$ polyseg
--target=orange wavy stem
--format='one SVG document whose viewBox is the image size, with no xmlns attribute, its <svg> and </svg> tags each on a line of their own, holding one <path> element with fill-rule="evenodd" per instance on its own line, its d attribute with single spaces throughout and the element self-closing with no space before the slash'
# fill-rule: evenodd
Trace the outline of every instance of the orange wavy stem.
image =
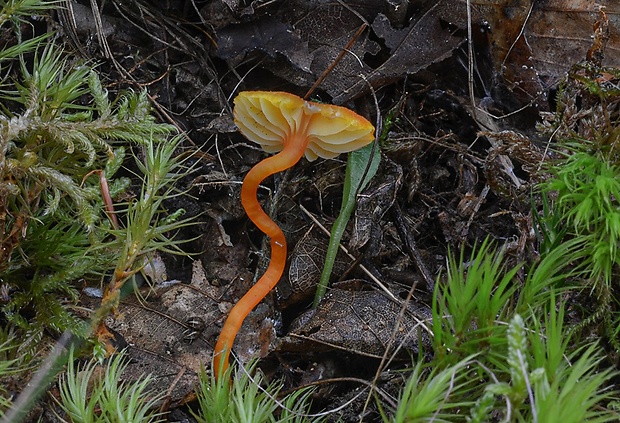
<svg viewBox="0 0 620 423">
<path fill-rule="evenodd" d="M 283 150 L 277 154 L 267 158 L 257 164 L 249 171 L 244 180 L 241 192 L 241 202 L 249 218 L 263 232 L 270 237 L 271 253 L 271 259 L 267 270 L 251 289 L 245 294 L 231 310 L 222 329 L 214 350 L 213 368 L 216 378 L 220 378 L 229 367 L 229 355 L 236 336 L 243 322 L 247 316 L 261 300 L 267 296 L 280 279 L 284 271 L 287 257 L 287 246 L 285 236 L 279 227 L 262 209 L 257 198 L 258 187 L 263 180 L 272 175 L 290 168 L 300 160 L 304 153 L 308 143 L 308 137 L 304 134 L 294 134 L 285 141 Z"/>
</svg>

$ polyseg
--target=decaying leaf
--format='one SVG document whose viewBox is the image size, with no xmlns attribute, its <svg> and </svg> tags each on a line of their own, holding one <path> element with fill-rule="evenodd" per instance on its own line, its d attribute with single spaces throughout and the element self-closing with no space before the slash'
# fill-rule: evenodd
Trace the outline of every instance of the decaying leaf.
<svg viewBox="0 0 620 423">
<path fill-rule="evenodd" d="M 319 233 L 316 227 L 313 227 L 302 236 L 296 244 L 290 256 L 289 263 L 288 281 L 282 281 L 277 285 L 278 295 L 278 300 L 281 307 L 287 308 L 291 305 L 302 303 L 307 303 L 315 294 L 324 264 L 327 247 L 327 237 Z M 351 264 L 351 260 L 346 258 L 345 254 L 339 251 L 334 266 L 334 274 L 341 275 Z"/>
<path fill-rule="evenodd" d="M 601 17 L 601 7 L 605 10 L 609 20 L 609 37 L 603 64 L 611 66 L 619 66 L 620 34 L 620 5 L 612 0 L 589 2 L 569 0 L 552 0 L 541 2 L 530 0 L 519 0 L 515 1 L 483 2 L 474 1 L 472 25 L 474 29 L 483 31 L 488 39 L 488 44 L 496 73 L 524 105 L 530 101 L 543 110 L 547 107 L 544 98 L 545 91 L 556 84 L 566 73 L 571 65 L 585 59 L 588 51 L 592 46 L 592 36 Z"/>
<path fill-rule="evenodd" d="M 415 73 L 450 56 L 455 48 L 464 41 L 463 36 L 455 33 L 453 28 L 443 22 L 438 14 L 439 8 L 434 6 L 417 21 L 402 29 L 394 29 L 385 15 L 379 14 L 371 25 L 375 34 L 383 40 L 389 51 L 387 60 L 374 70 L 361 73 L 353 84 L 347 87 L 330 87 L 329 80 L 325 80 L 325 87 L 328 91 L 333 90 L 334 102 L 340 103 L 359 95 L 368 84 L 378 87 L 402 78 L 403 75 Z M 333 79 L 337 79 L 339 75 L 333 75 Z"/>
<path fill-rule="evenodd" d="M 401 166 L 384 157 L 382 168 L 378 176 L 371 181 L 370 185 L 358 198 L 355 213 L 354 228 L 348 247 L 354 252 L 365 248 L 365 257 L 375 257 L 379 252 L 383 238 L 384 228 L 383 216 L 387 212 L 394 202 L 402 184 L 403 172 Z"/>
<path fill-rule="evenodd" d="M 366 356 L 381 357 L 390 345 L 390 352 L 400 347 L 402 352 L 417 353 L 421 344 L 423 349 L 430 344 L 428 331 L 430 326 L 431 310 L 426 304 L 415 300 L 407 306 L 400 320 L 403 304 L 397 303 L 380 291 L 350 291 L 334 288 L 329 291 L 317 308 L 301 316 L 293 324 L 289 335 L 279 347 L 279 351 L 319 351 L 321 345 L 326 349 L 340 349 Z"/>
<path fill-rule="evenodd" d="M 378 87 L 420 70 L 449 56 L 455 48 L 464 41 L 464 36 L 455 34 L 455 27 L 448 24 L 451 14 L 451 2 L 445 1 L 438 3 L 408 23 L 403 21 L 407 9 L 402 4 L 397 12 L 392 2 L 359 2 L 353 10 L 341 4 L 317 2 L 301 2 L 298 8 L 292 7 L 287 11 L 295 16 L 284 15 L 279 19 L 271 16 L 257 18 L 242 25 L 232 25 L 217 31 L 219 56 L 232 63 L 239 63 L 250 51 L 262 51 L 272 58 L 281 55 L 294 68 L 294 72 L 280 60 L 267 62 L 262 64 L 277 75 L 290 80 L 290 75 L 294 74 L 297 82 L 311 85 L 341 54 L 361 25 L 366 23 L 369 27 L 347 50 L 322 83 L 321 88 L 333 97 L 333 102 L 339 104 L 367 92 L 370 86 Z M 282 22 L 294 22 L 293 26 Z"/>
<path fill-rule="evenodd" d="M 261 50 L 273 58 L 280 57 L 286 59 L 298 69 L 305 72 L 310 72 L 311 59 L 306 42 L 302 41 L 301 37 L 293 30 L 289 24 L 285 24 L 272 17 L 267 16 L 248 24 L 231 25 L 218 31 L 218 54 L 221 58 L 235 62 L 243 59 L 249 53 L 255 50 Z"/>
<path fill-rule="evenodd" d="M 531 102 L 545 109 L 545 91 L 565 74 L 570 64 L 584 59 L 592 44 L 592 36 L 596 22 L 600 19 L 600 6 L 604 7 L 609 18 L 609 37 L 604 65 L 618 65 L 617 52 L 620 48 L 619 26 L 620 6 L 611 0 L 594 3 L 565 0 L 554 0 L 538 3 L 528 0 L 492 2 L 472 2 L 470 23 L 467 19 L 466 1 L 439 1 L 428 7 L 428 2 L 410 2 L 404 14 L 395 14 L 392 2 L 359 3 L 351 10 L 340 4 L 324 4 L 320 2 L 306 2 L 280 16 L 262 16 L 238 26 L 230 26 L 217 31 L 220 57 L 237 64 L 250 51 L 261 50 L 271 57 L 281 56 L 279 60 L 267 62 L 264 66 L 277 75 L 290 80 L 294 73 L 297 84 L 312 85 L 323 72 L 331 66 L 364 21 L 369 27 L 353 44 L 321 83 L 321 88 L 331 95 L 334 103 L 339 104 L 366 93 L 370 86 L 377 88 L 401 79 L 405 75 L 415 73 L 450 56 L 466 39 L 468 24 L 472 27 L 476 54 L 488 49 L 495 72 L 494 83 L 501 83 L 516 96 L 515 109 Z M 293 67 L 282 66 L 282 57 Z M 408 15 L 412 16 L 408 22 L 401 19 Z"/>
<path fill-rule="evenodd" d="M 152 375 L 157 392 L 168 392 L 172 404 L 182 402 L 191 395 L 196 384 L 201 365 L 209 366 L 211 350 L 208 340 L 218 327 L 212 323 L 222 318 L 216 301 L 220 294 L 217 289 L 209 285 L 206 281 L 197 278 L 190 284 L 177 283 L 159 290 L 153 295 L 141 300 L 134 297 L 129 298 L 121 303 L 117 314 L 106 321 L 107 326 L 118 334 L 128 345 L 129 362 L 124 378 L 129 381 L 147 372 Z"/>
<path fill-rule="evenodd" d="M 609 20 L 610 37 L 603 65 L 610 66 L 620 66 L 620 3 L 614 0 L 604 0 L 595 2 L 567 0 L 550 0 L 534 5 L 530 18 L 525 29 L 525 35 L 532 51 L 532 65 L 543 78 L 557 80 L 565 75 L 571 65 L 585 59 L 587 51 L 592 45 L 595 23 L 601 19 L 600 7 L 603 7 Z"/>
<path fill-rule="evenodd" d="M 177 404 L 191 398 L 198 381 L 197 376 L 202 366 L 209 370 L 212 357 L 212 346 L 231 303 L 221 301 L 229 286 L 217 287 L 208 282 L 200 261 L 194 261 L 192 283 L 164 284 L 143 299 L 132 297 L 121 303 L 115 316 L 109 317 L 106 323 L 128 346 L 128 353 L 131 359 L 124 377 L 128 381 L 135 380 L 146 372 L 152 375 L 157 392 L 168 392 L 171 403 Z M 263 304 L 250 314 L 236 340 L 234 354 L 241 362 L 246 363 L 253 357 L 264 356 L 269 352 L 275 334 L 273 320 L 269 319 L 270 308 Z"/>
</svg>

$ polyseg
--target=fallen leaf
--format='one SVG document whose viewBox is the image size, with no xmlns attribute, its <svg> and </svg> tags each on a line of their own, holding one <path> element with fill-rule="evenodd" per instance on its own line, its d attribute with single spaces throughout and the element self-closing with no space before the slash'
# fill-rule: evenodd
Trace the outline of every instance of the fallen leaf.
<svg viewBox="0 0 620 423">
<path fill-rule="evenodd" d="M 245 59 L 246 55 L 255 50 L 263 51 L 273 58 L 280 56 L 286 59 L 297 68 L 305 72 L 309 72 L 312 59 L 306 42 L 302 41 L 300 36 L 287 24 L 283 23 L 272 17 L 266 16 L 248 23 L 233 25 L 221 29 L 217 32 L 218 40 L 218 56 L 233 63 L 238 63 Z"/>
<path fill-rule="evenodd" d="M 358 196 L 354 217 L 354 229 L 348 245 L 351 251 L 359 251 L 364 248 L 365 258 L 377 257 L 383 243 L 383 235 L 385 231 L 383 218 L 394 202 L 402 185 L 403 171 L 401 167 L 385 157 L 378 175 L 370 183 L 369 187 Z"/>
<path fill-rule="evenodd" d="M 345 85 L 335 82 L 342 77 L 336 71 L 325 80 L 324 88 L 334 96 L 333 100 L 337 105 L 357 96 L 367 90 L 368 84 L 376 88 L 390 83 L 406 75 L 415 73 L 450 56 L 455 48 L 464 41 L 464 37 L 455 33 L 453 28 L 442 21 L 439 13 L 442 9 L 438 4 L 432 7 L 418 20 L 403 29 L 393 28 L 388 18 L 382 14 L 377 15 L 372 24 L 372 29 L 378 38 L 383 39 L 388 50 L 387 59 L 378 68 L 368 71 L 367 67 L 360 71 L 358 75 L 353 75 L 354 81 Z"/>
<path fill-rule="evenodd" d="M 278 349 L 282 351 L 319 351 L 317 344 L 323 345 L 324 349 L 338 349 L 373 357 L 382 357 L 389 345 L 392 351 L 396 348 L 401 348 L 405 351 L 417 353 L 422 342 L 422 349 L 430 345 L 428 330 L 432 316 L 430 308 L 426 304 L 414 300 L 406 308 L 401 320 L 400 316 L 403 305 L 393 301 L 380 291 L 350 291 L 334 288 L 329 291 L 317 308 L 302 316 L 292 324 L 289 336 L 283 340 Z M 394 334 L 394 341 L 390 344 L 390 339 Z"/>
<path fill-rule="evenodd" d="M 327 250 L 327 237 L 320 234 L 314 225 L 297 242 L 289 258 L 288 280 L 283 280 L 277 285 L 279 305 L 284 309 L 302 303 L 308 303 L 314 297 L 324 264 Z M 339 250 L 335 263 L 334 272 L 337 277 L 347 270 L 351 264 L 351 260 L 346 258 L 345 254 Z"/>
<path fill-rule="evenodd" d="M 525 35 L 532 50 L 532 64 L 537 71 L 546 81 L 555 82 L 565 75 L 571 65 L 585 59 L 588 50 L 592 44 L 595 23 L 601 18 L 599 7 L 604 7 L 609 20 L 610 38 L 602 65 L 609 66 L 620 66 L 620 4 L 614 0 L 603 0 L 595 2 L 580 0 L 546 0 L 532 9 L 532 14 L 525 29 Z"/>
<path fill-rule="evenodd" d="M 159 392 L 169 392 L 171 404 L 179 404 L 191 399 L 201 367 L 210 368 L 213 343 L 232 304 L 222 300 L 229 289 L 229 285 L 215 286 L 208 281 L 200 261 L 194 261 L 192 283 L 160 284 L 160 288 L 143 298 L 131 297 L 121 303 L 116 314 L 106 319 L 106 325 L 128 344 L 129 364 L 123 378 L 128 381 L 135 380 L 146 372 L 153 375 L 153 388 Z M 245 364 L 252 358 L 265 356 L 270 352 L 275 335 L 274 321 L 271 317 L 271 308 L 263 302 L 246 319 L 236 339 L 233 352 L 235 357 Z"/>
</svg>

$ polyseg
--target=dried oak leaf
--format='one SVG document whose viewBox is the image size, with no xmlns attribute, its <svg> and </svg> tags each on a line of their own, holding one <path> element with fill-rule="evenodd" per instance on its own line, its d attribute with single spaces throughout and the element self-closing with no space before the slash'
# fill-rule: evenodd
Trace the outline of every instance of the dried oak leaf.
<svg viewBox="0 0 620 423">
<path fill-rule="evenodd" d="M 215 286 L 208 281 L 200 261 L 194 261 L 191 283 L 162 284 L 143 298 L 131 297 L 121 303 L 116 314 L 106 319 L 106 324 L 129 346 L 127 350 L 130 360 L 123 378 L 127 381 L 135 381 L 146 372 L 153 375 L 152 388 L 157 392 L 167 392 L 171 403 L 175 405 L 192 400 L 194 389 L 198 381 L 198 375 L 202 366 L 208 368 L 211 361 L 213 341 L 219 332 L 224 318 L 232 304 L 222 300 L 230 290 L 230 286 Z M 252 357 L 268 355 L 275 335 L 274 321 L 271 317 L 271 308 L 263 302 L 248 316 L 237 337 L 234 348 L 235 356 L 243 363 L 247 363 Z M 246 272 L 239 275 L 251 281 L 251 275 Z"/>
<path fill-rule="evenodd" d="M 293 323 L 289 336 L 283 339 L 278 349 L 282 351 L 319 351 L 318 345 L 322 345 L 328 349 L 338 349 L 362 355 L 374 357 L 382 357 L 389 345 L 391 337 L 395 334 L 390 350 L 401 348 L 407 351 L 418 352 L 421 343 L 424 347 L 430 345 L 428 330 L 432 316 L 430 308 L 425 304 L 414 300 L 407 307 L 401 318 L 402 305 L 389 298 L 383 293 L 376 291 L 350 291 L 333 288 L 329 291 L 316 310 L 311 310 L 310 315 L 304 314 Z"/>
<path fill-rule="evenodd" d="M 354 229 L 350 240 L 348 244 L 351 251 L 358 251 L 365 247 L 365 257 L 376 257 L 381 250 L 385 226 L 384 215 L 391 208 L 402 185 L 403 173 L 402 167 L 385 157 L 379 174 L 372 179 L 369 186 L 358 197 L 354 217 Z"/>
<path fill-rule="evenodd" d="M 312 56 L 308 50 L 308 43 L 303 41 L 297 32 L 293 30 L 289 24 L 285 24 L 270 16 L 264 16 L 253 21 L 242 24 L 228 26 L 217 31 L 218 45 L 217 53 L 220 58 L 235 63 L 242 61 L 248 53 L 257 50 L 263 51 L 271 57 L 276 58 L 281 55 L 297 68 L 305 72 L 309 72 L 312 60 Z"/>
<path fill-rule="evenodd" d="M 475 35 L 483 32 L 487 38 L 495 71 L 524 104 L 541 97 L 547 88 L 556 84 L 566 73 L 572 65 L 585 59 L 588 51 L 592 46 L 592 37 L 597 27 L 597 21 L 601 18 L 600 7 L 604 7 L 609 19 L 609 41 L 606 46 L 603 63 L 609 66 L 620 66 L 620 57 L 617 53 L 620 49 L 620 6 L 616 0 L 604 0 L 597 2 L 589 2 L 578 0 L 551 0 L 540 2 L 529 0 L 503 0 L 496 2 L 481 2 L 472 7 L 472 23 Z M 534 102 L 540 108 L 544 109 L 546 105 L 545 101 Z M 464 22 L 459 22 L 458 26 L 463 26 Z"/>
<path fill-rule="evenodd" d="M 291 254 L 288 275 L 288 280 L 282 280 L 277 284 L 279 306 L 285 309 L 300 303 L 309 302 L 314 296 L 324 265 L 327 252 L 328 240 L 318 232 L 314 225 L 297 242 Z M 352 263 L 342 251 L 338 251 L 333 271 L 333 275 L 342 275 Z"/>
<path fill-rule="evenodd" d="M 324 81 L 324 88 L 334 96 L 333 102 L 340 104 L 360 94 L 369 84 L 375 87 L 382 86 L 406 75 L 415 73 L 450 56 L 455 48 L 464 41 L 464 37 L 454 33 L 451 26 L 446 24 L 441 18 L 442 8 L 439 3 L 427 11 L 420 19 L 403 29 L 396 29 L 392 27 L 388 18 L 382 14 L 378 14 L 372 24 L 372 29 L 377 36 L 382 39 L 389 50 L 389 55 L 386 61 L 377 68 L 369 71 L 365 67 L 364 72 L 360 72 L 362 76 L 356 76 L 354 83 L 344 87 L 336 82 L 342 76 L 335 72 Z"/>
<path fill-rule="evenodd" d="M 601 19 L 600 8 L 603 7 L 609 22 L 609 39 L 603 61 L 604 66 L 620 66 L 620 4 L 615 0 L 603 0 L 595 2 L 590 2 L 571 0 L 549 0 L 536 5 L 532 9 L 531 16 L 527 23 L 524 33 L 532 50 L 532 63 L 542 78 L 556 80 L 563 77 L 571 65 L 585 59 L 588 49 L 592 46 L 595 24 Z"/>
</svg>

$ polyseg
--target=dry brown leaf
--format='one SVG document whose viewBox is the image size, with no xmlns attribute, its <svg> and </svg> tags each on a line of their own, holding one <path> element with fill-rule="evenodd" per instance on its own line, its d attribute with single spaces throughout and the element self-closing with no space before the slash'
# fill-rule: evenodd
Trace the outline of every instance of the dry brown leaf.
<svg viewBox="0 0 620 423">
<path fill-rule="evenodd" d="M 464 36 L 453 33 L 456 27 L 448 24 L 454 12 L 450 1 L 439 2 L 408 24 L 402 20 L 406 17 L 401 8 L 397 11 L 391 2 L 357 2 L 354 11 L 340 4 L 325 4 L 318 2 L 301 2 L 298 7 L 287 8 L 288 14 L 276 18 L 271 16 L 259 17 L 239 25 L 232 25 L 217 31 L 218 41 L 218 55 L 233 64 L 239 63 L 252 51 L 263 51 L 272 59 L 261 64 L 281 77 L 299 84 L 312 85 L 322 73 L 332 65 L 364 21 L 371 22 L 371 30 L 367 30 L 351 46 L 322 83 L 320 88 L 332 96 L 334 103 L 339 104 L 367 92 L 370 86 L 379 87 L 422 69 L 449 56 L 455 48 L 464 41 Z M 371 37 L 382 39 L 383 47 Z"/>
<path fill-rule="evenodd" d="M 604 65 L 616 66 L 620 65 L 620 17 L 620 4 L 613 0 L 595 2 L 579 0 L 551 0 L 540 2 L 530 0 L 504 1 L 497 2 L 473 1 L 472 22 L 475 37 L 484 29 L 496 73 L 517 96 L 522 105 L 532 102 L 540 108 L 545 109 L 545 102 L 540 100 L 548 88 L 556 84 L 566 73 L 572 64 L 583 61 L 593 41 L 594 26 L 601 17 L 599 6 L 604 6 L 609 18 L 610 37 L 605 54 Z"/>
<path fill-rule="evenodd" d="M 284 308 L 301 303 L 308 303 L 314 296 L 324 266 L 328 243 L 328 239 L 313 226 L 299 239 L 289 258 L 289 264 L 288 281 L 282 281 L 277 285 L 279 305 Z M 333 274 L 337 277 L 347 270 L 352 262 L 339 250 L 334 266 Z"/>
<path fill-rule="evenodd" d="M 620 4 L 615 0 L 603 0 L 595 2 L 582 0 L 548 0 L 533 9 L 525 31 L 528 42 L 532 50 L 532 63 L 541 76 L 555 80 L 564 76 L 571 65 L 585 59 L 588 50 L 592 44 L 595 23 L 600 19 L 599 6 L 603 6 L 609 19 L 610 37 L 603 64 L 609 66 L 620 66 Z"/>
<path fill-rule="evenodd" d="M 147 372 L 153 376 L 154 389 L 159 392 L 168 392 L 173 404 L 181 402 L 191 394 L 198 381 L 197 377 L 201 365 L 209 367 L 211 351 L 208 339 L 214 336 L 219 327 L 212 323 L 219 320 L 223 314 L 219 311 L 217 299 L 223 289 L 212 287 L 197 271 L 191 285 L 178 283 L 158 291 L 156 295 L 142 300 L 132 297 L 121 303 L 116 314 L 108 318 L 106 322 L 107 326 L 121 336 L 128 345 L 128 353 L 130 358 L 124 379 L 130 381 Z M 199 319 L 205 324 L 196 331 L 191 321 Z M 195 262 L 195 266 L 200 266 L 199 262 Z"/>
<path fill-rule="evenodd" d="M 145 299 L 130 298 L 120 304 L 117 314 L 108 318 L 106 324 L 127 343 L 130 360 L 124 378 L 129 381 L 135 380 L 146 372 L 153 376 L 153 388 L 159 392 L 168 392 L 173 404 L 181 403 L 190 398 L 198 380 L 197 376 L 202 366 L 209 369 L 212 357 L 212 344 L 221 327 L 221 323 L 233 304 L 221 300 L 230 287 L 217 287 L 208 282 L 200 261 L 194 261 L 192 280 L 191 284 L 177 283 L 168 287 L 158 289 Z M 247 318 L 235 341 L 233 354 L 244 364 L 254 357 L 264 357 L 269 353 L 275 336 L 274 321 L 270 318 L 271 308 L 265 304 L 260 304 Z"/>
<path fill-rule="evenodd" d="M 380 252 L 383 242 L 383 237 L 385 230 L 384 216 L 392 206 L 402 185 L 403 171 L 401 167 L 385 157 L 382 162 L 380 173 L 371 180 L 370 184 L 358 197 L 354 214 L 354 228 L 348 246 L 351 251 L 358 251 L 364 248 L 364 257 L 369 258 L 376 257 Z"/>
<path fill-rule="evenodd" d="M 450 56 L 455 48 L 464 41 L 464 37 L 454 33 L 454 28 L 442 21 L 440 13 L 442 9 L 439 3 L 429 10 L 417 21 L 402 29 L 393 28 L 387 17 L 380 13 L 372 23 L 372 28 L 375 34 L 383 40 L 388 50 L 388 59 L 376 69 L 369 72 L 365 70 L 355 75 L 356 81 L 348 87 L 343 87 L 336 90 L 329 85 L 330 78 L 326 79 L 326 89 L 332 93 L 335 103 L 341 103 L 357 96 L 363 91 L 365 91 L 368 84 L 377 87 L 387 84 L 406 75 L 415 73 Z M 338 79 L 341 75 L 335 74 L 330 79 Z"/>
<path fill-rule="evenodd" d="M 409 303 L 401 321 L 399 317 L 403 306 L 395 302 L 379 291 L 349 291 L 338 289 L 331 289 L 321 302 L 316 310 L 312 310 L 310 316 L 304 315 L 294 323 L 288 340 L 284 340 L 279 349 L 283 351 L 318 351 L 317 344 L 321 344 L 328 349 L 334 348 L 372 357 L 380 357 L 385 353 L 395 328 L 396 330 L 391 350 L 401 346 L 406 351 L 418 352 L 420 341 L 425 346 L 429 345 L 428 329 L 431 319 L 431 311 L 428 306 L 420 302 Z"/>
<path fill-rule="evenodd" d="M 272 17 L 267 16 L 248 23 L 229 26 L 218 31 L 218 49 L 217 53 L 220 57 L 233 63 L 237 63 L 244 59 L 247 54 L 255 50 L 261 50 L 273 58 L 285 58 L 298 69 L 304 72 L 309 72 L 312 58 L 308 50 L 307 43 L 302 40 L 298 33 L 294 31 L 289 24 L 283 23 Z"/>
</svg>

